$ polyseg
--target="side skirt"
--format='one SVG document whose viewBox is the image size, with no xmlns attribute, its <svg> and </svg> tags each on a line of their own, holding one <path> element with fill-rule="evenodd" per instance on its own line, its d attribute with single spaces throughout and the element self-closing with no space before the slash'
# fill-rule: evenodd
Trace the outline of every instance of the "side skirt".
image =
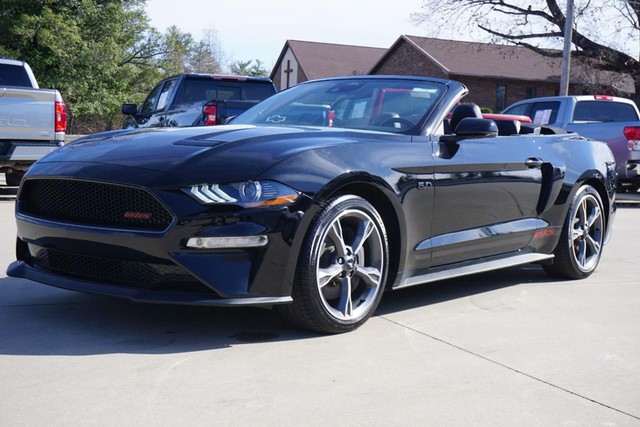
<svg viewBox="0 0 640 427">
<path fill-rule="evenodd" d="M 526 253 L 498 259 L 482 262 L 476 264 L 447 268 L 440 270 L 406 278 L 402 280 L 399 284 L 393 287 L 393 289 L 399 289 L 441 280 L 495 270 L 530 263 L 537 262 L 553 258 L 553 254 Z"/>
</svg>

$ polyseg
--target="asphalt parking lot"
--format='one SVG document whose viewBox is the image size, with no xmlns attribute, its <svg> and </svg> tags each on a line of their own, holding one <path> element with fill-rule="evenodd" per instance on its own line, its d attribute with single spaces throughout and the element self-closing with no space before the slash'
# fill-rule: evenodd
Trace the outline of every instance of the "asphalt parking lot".
<svg viewBox="0 0 640 427">
<path fill-rule="evenodd" d="M 124 301 L 69 292 L 5 276 L 6 267 L 14 258 L 15 227 L 13 217 L 16 190 L 0 186 L 0 426 L 138 425 L 391 426 L 640 426 L 640 285 L 635 268 L 640 238 L 640 205 L 634 201 L 620 203 L 612 237 L 596 273 L 586 280 L 561 282 L 550 280 L 539 267 L 531 265 L 387 293 L 374 317 L 356 332 L 335 336 L 323 336 L 290 328 L 269 310 L 253 308 L 216 308 L 134 304 Z"/>
</svg>

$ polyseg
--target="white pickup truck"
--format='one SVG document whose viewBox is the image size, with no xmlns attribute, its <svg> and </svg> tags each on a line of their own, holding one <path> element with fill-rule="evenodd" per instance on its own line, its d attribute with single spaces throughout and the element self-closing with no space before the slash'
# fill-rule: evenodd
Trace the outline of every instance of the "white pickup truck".
<svg viewBox="0 0 640 427">
<path fill-rule="evenodd" d="M 603 95 L 583 95 L 579 96 L 560 96 L 528 99 L 517 102 L 503 110 L 505 114 L 522 115 L 529 116 L 534 124 L 557 127 L 562 128 L 570 132 L 575 132 L 582 136 L 606 142 L 615 156 L 620 190 L 637 191 L 640 187 L 640 114 L 637 107 L 633 101 L 622 98 Z"/>
<path fill-rule="evenodd" d="M 59 91 L 51 89 L 40 89 L 31 69 L 26 62 L 0 58 L 0 173 L 4 173 L 7 185 L 13 186 L 18 185 L 25 171 L 37 160 L 64 143 L 66 128 L 66 108 Z"/>
</svg>

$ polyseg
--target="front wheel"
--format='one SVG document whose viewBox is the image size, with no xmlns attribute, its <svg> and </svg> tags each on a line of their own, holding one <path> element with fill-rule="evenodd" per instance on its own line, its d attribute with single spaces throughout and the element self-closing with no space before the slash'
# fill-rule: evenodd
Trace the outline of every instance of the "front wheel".
<svg viewBox="0 0 640 427">
<path fill-rule="evenodd" d="M 308 232 L 298 263 L 295 282 L 292 290 L 293 304 L 275 306 L 284 319 L 305 328 L 325 333 L 339 333 L 353 330 L 360 326 L 373 314 L 381 299 L 388 269 L 388 241 L 384 225 L 379 214 L 371 204 L 358 196 L 346 195 L 329 200 L 323 210 L 317 214 Z"/>
<path fill-rule="evenodd" d="M 605 231 L 604 208 L 599 194 L 591 185 L 584 185 L 578 191 L 574 197 L 563 226 L 559 243 L 554 252 L 555 257 L 552 264 L 542 266 L 550 276 L 572 279 L 579 279 L 588 277 L 595 269 L 601 257 L 604 240 Z"/>
</svg>

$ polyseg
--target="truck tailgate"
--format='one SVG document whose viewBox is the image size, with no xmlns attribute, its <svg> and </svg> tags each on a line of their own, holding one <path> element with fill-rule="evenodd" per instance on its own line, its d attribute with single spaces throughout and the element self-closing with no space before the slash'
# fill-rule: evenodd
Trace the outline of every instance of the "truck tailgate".
<svg viewBox="0 0 640 427">
<path fill-rule="evenodd" d="M 55 112 L 56 90 L 5 87 L 0 89 L 0 140 L 7 140 L 17 142 L 52 142 L 56 140 L 55 129 Z"/>
<path fill-rule="evenodd" d="M 640 126 L 640 121 L 632 121 L 628 122 L 613 122 L 591 123 L 571 123 L 566 126 L 567 131 L 575 132 L 582 136 L 606 142 L 613 153 L 618 167 L 618 173 L 621 179 L 625 179 L 635 177 L 638 172 L 635 167 L 629 168 L 626 166 L 631 162 L 634 164 L 640 162 L 640 151 L 630 150 L 628 141 L 624 133 L 624 128 L 632 126 Z"/>
</svg>

